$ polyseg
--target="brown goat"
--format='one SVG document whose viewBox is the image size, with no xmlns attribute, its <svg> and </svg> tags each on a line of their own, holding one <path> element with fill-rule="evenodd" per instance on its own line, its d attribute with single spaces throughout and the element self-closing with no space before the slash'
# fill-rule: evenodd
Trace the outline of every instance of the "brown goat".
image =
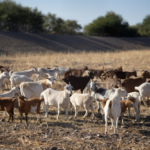
<svg viewBox="0 0 150 150">
<path fill-rule="evenodd" d="M 135 86 L 139 86 L 143 83 L 146 82 L 147 75 L 144 73 L 143 72 L 142 77 L 132 78 L 125 79 L 122 83 L 122 86 L 126 89 L 127 93 L 134 92 L 134 91 L 138 92 L 139 91 L 135 90 Z"/>
<path fill-rule="evenodd" d="M 88 69 L 89 68 L 85 66 L 84 68 L 80 69 L 71 69 L 71 68 L 65 72 L 64 71 L 63 78 L 65 78 L 69 76 L 69 75 L 78 76 L 76 77 L 81 77 L 86 69 L 87 71 Z"/>
<path fill-rule="evenodd" d="M 0 66 L 0 69 L 1 73 L 5 71 L 9 72 L 10 70 L 9 71 L 8 67 Z"/>
<path fill-rule="evenodd" d="M 133 76 L 137 77 L 137 72 L 135 70 L 131 72 L 127 72 L 117 71 L 116 72 L 112 70 L 106 72 L 102 75 L 105 76 L 102 78 L 106 79 L 107 77 L 116 75 L 118 78 L 122 79 L 126 79 L 133 75 Z"/>
<path fill-rule="evenodd" d="M 123 71 L 122 67 L 122 66 L 115 69 L 110 69 L 104 70 L 104 72 L 101 76 L 102 79 L 106 80 L 107 78 L 108 77 L 116 75 L 116 72 L 122 72 Z"/>
<path fill-rule="evenodd" d="M 105 70 L 103 66 L 103 69 L 100 70 L 88 69 L 93 72 L 93 73 L 96 78 L 100 78 L 101 80 L 101 75 L 103 74 Z"/>
<path fill-rule="evenodd" d="M 18 99 L 18 104 L 19 110 L 21 117 L 20 123 L 21 122 L 22 124 L 22 116 L 24 112 L 26 116 L 26 122 L 28 126 L 28 121 L 27 116 L 28 118 L 28 113 L 35 113 L 35 111 L 38 116 L 40 122 L 41 122 L 40 115 L 40 109 L 41 103 L 45 100 L 42 98 L 43 99 L 35 98 L 31 98 L 27 100 L 25 100 L 26 98 L 24 96 L 20 95 Z"/>
<path fill-rule="evenodd" d="M 150 78 L 150 72 L 146 70 L 144 70 L 144 73 L 143 71 L 142 76 L 145 76 L 146 78 Z"/>
<path fill-rule="evenodd" d="M 68 70 L 63 73 L 63 78 L 65 78 L 73 74 L 72 73 L 71 68 L 70 67 Z"/>
<path fill-rule="evenodd" d="M 13 98 L 5 97 L 4 98 L 0 98 L 0 111 L 4 111 L 8 113 L 9 115 L 9 116 L 8 123 L 12 117 L 12 121 L 13 123 L 14 112 L 15 100 L 16 102 L 17 98 Z"/>
<path fill-rule="evenodd" d="M 106 81 L 106 89 L 108 89 L 117 88 L 123 86 L 121 84 L 121 80 L 116 77 L 117 76 L 111 77 L 111 76 L 107 78 Z"/>
</svg>

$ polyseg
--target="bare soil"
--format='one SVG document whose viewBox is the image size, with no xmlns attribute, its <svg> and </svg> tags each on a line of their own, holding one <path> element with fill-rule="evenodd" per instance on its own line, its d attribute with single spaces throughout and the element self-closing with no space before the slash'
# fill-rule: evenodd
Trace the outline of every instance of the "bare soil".
<svg viewBox="0 0 150 150">
<path fill-rule="evenodd" d="M 45 118 L 45 114 L 42 109 L 41 112 L 42 123 L 37 122 L 37 118 L 35 114 L 29 114 L 29 126 L 26 126 L 25 117 L 22 124 L 20 121 L 20 116 L 18 112 L 17 105 L 15 109 L 14 122 L 7 123 L 8 118 L 7 116 L 3 116 L 3 112 L 0 112 L 1 119 L 0 122 L 0 148 L 9 149 L 21 149 L 19 148 L 28 149 L 63 149 L 97 149 L 119 149 L 123 150 L 127 149 L 134 149 L 139 150 L 143 149 L 148 150 L 150 146 L 150 117 L 149 113 L 150 111 L 150 107 L 142 106 L 141 111 L 140 118 L 141 118 L 139 122 L 135 122 L 135 113 L 133 108 L 131 112 L 132 117 L 128 119 L 128 113 L 126 113 L 124 118 L 125 120 L 125 127 L 121 123 L 121 119 L 119 120 L 119 124 L 116 136 L 112 133 L 114 133 L 113 129 L 110 129 L 110 122 L 109 120 L 108 133 L 106 136 L 104 133 L 105 129 L 105 125 L 102 120 L 102 116 L 98 116 L 97 111 L 97 106 L 94 102 L 95 113 L 95 117 L 92 121 L 92 116 L 90 111 L 87 118 L 83 120 L 83 116 L 85 112 L 83 108 L 79 108 L 79 113 L 77 118 L 74 118 L 74 110 L 69 107 L 69 121 L 66 120 L 65 112 L 62 108 L 59 120 L 56 120 L 57 112 L 57 108 L 49 108 L 49 118 L 47 119 Z M 58 81 L 58 83 L 56 82 L 53 88 L 59 90 L 63 90 L 63 85 L 62 81 Z M 100 84 L 101 82 L 99 79 L 98 81 Z"/>
<path fill-rule="evenodd" d="M 119 50 L 117 51 L 124 50 L 139 50 L 150 49 L 150 38 L 139 37 L 135 38 L 114 37 L 107 37 L 87 36 L 79 36 L 67 35 L 47 34 L 38 33 L 36 34 L 30 33 L 12 32 L 0 31 L 0 53 L 4 54 L 4 53 L 8 54 L 12 54 L 18 52 L 24 53 L 29 52 L 45 52 L 49 51 L 62 52 L 68 52 L 87 51 L 85 52 L 94 51 L 114 51 Z"/>
<path fill-rule="evenodd" d="M 110 68 L 116 68 L 122 66 L 124 71 L 132 71 L 132 68 L 136 70 L 140 77 L 143 69 L 150 71 L 150 38 L 117 38 L 73 36 L 63 35 L 30 34 L 26 33 L 14 33 L 0 32 L 0 48 L 1 52 L 0 59 L 0 65 L 8 66 L 13 71 L 29 69 L 33 67 L 48 67 L 52 68 L 57 65 L 57 66 L 69 68 L 81 68 L 84 66 L 95 69 Z M 98 116 L 96 103 L 94 103 L 95 112 L 95 116 L 94 120 L 91 119 L 91 115 L 90 111 L 87 119 L 82 119 L 85 112 L 83 108 L 79 108 L 79 115 L 75 120 L 74 115 L 74 109 L 72 112 L 72 108 L 69 108 L 69 121 L 66 121 L 65 111 L 61 109 L 60 119 L 56 121 L 57 112 L 57 108 L 49 108 L 49 118 L 47 119 L 43 116 L 45 115 L 43 109 L 41 112 L 42 124 L 38 123 L 35 114 L 29 114 L 29 126 L 26 126 L 25 120 L 20 124 L 20 116 L 16 107 L 15 109 L 14 118 L 14 122 L 7 123 L 8 117 L 3 115 L 3 112 L 0 112 L 0 149 L 18 149 L 22 150 L 27 149 L 54 149 L 81 150 L 85 149 L 102 150 L 100 149 L 140 150 L 144 149 L 149 150 L 150 144 L 150 107 L 141 106 L 140 122 L 135 122 L 135 113 L 133 108 L 131 112 L 132 117 L 128 119 L 128 111 L 125 115 L 125 126 L 122 126 L 120 121 L 117 132 L 117 135 L 110 134 L 114 132 L 111 128 L 106 136 L 104 133 L 105 125 L 102 120 L 101 116 Z M 64 84 L 61 80 L 54 82 L 53 88 L 57 90 L 63 90 Z M 101 87 L 105 87 L 105 83 L 97 79 L 97 80 Z M 109 129 L 110 127 L 110 120 L 109 122 Z M 34 76 L 31 78 L 35 78 L 35 74 Z M 80 51 L 84 50 L 84 52 Z"/>
</svg>

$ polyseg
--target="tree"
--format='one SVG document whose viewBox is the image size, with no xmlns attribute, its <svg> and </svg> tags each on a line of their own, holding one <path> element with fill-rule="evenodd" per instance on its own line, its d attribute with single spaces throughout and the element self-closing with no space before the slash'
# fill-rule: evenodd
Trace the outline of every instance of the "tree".
<svg viewBox="0 0 150 150">
<path fill-rule="evenodd" d="M 136 28 L 138 28 L 138 33 L 142 36 L 150 36 L 150 15 L 148 15 L 142 20 L 144 21 L 140 24 L 138 24 L 137 23 Z"/>
<path fill-rule="evenodd" d="M 33 9 L 32 9 L 28 7 L 23 7 L 22 5 L 18 4 L 17 5 L 14 1 L 8 0 L 4 0 L 1 2 L 0 0 L 0 24 L 3 25 L 5 24 L 5 28 L 9 28 L 9 31 L 13 25 L 20 24 L 25 24 L 34 26 L 34 29 L 35 31 L 38 30 L 42 31 L 42 27 L 44 22 L 43 18 L 43 14 L 39 11 L 38 10 L 37 8 Z"/>
<path fill-rule="evenodd" d="M 110 12 L 106 12 L 108 13 L 104 16 L 105 17 L 101 16 L 96 19 L 91 23 L 85 26 L 84 27 L 84 34 L 87 35 L 91 35 L 108 36 L 132 36 L 138 35 L 135 32 L 136 30 L 132 28 L 129 28 L 129 25 L 127 21 L 124 21 L 124 20 L 121 15 L 119 15 L 111 11 Z M 133 34 L 134 32 L 136 34 L 134 35 Z M 133 29 L 135 31 L 132 31 Z M 132 32 L 132 35 L 131 33 Z"/>
<path fill-rule="evenodd" d="M 44 18 L 44 25 L 43 25 L 45 30 L 50 33 L 54 33 L 67 34 L 76 34 L 76 32 L 77 32 L 82 28 L 81 25 L 78 24 L 76 20 L 66 20 L 66 21 L 59 17 L 55 17 L 57 16 L 54 14 L 48 13 Z"/>
</svg>

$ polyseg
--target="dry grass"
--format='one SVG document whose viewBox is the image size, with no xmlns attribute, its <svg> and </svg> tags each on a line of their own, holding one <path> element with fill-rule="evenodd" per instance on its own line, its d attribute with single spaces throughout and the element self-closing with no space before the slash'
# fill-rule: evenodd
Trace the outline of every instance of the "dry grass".
<svg viewBox="0 0 150 150">
<path fill-rule="evenodd" d="M 101 119 L 97 115 L 96 104 L 94 104 L 96 117 L 92 122 L 91 116 L 84 120 L 82 117 L 84 113 L 84 109 L 79 109 L 79 116 L 76 120 L 72 117 L 71 108 L 69 112 L 70 121 L 67 121 L 63 110 L 60 116 L 60 120 L 56 120 L 57 109 L 50 109 L 49 115 L 49 119 L 46 120 L 44 117 L 44 113 L 42 110 L 42 124 L 38 124 L 36 121 L 36 116 L 33 114 L 29 115 L 29 127 L 25 127 L 25 121 L 20 125 L 18 110 L 15 110 L 15 119 L 14 123 L 0 122 L 0 148 L 14 149 L 18 148 L 30 149 L 34 147 L 39 148 L 49 148 L 55 146 L 59 148 L 72 149 L 111 149 L 112 147 L 115 149 L 119 149 L 123 148 L 128 149 L 148 149 L 150 145 L 150 117 L 149 113 L 150 111 L 150 107 L 146 108 L 142 106 L 141 115 L 140 114 L 141 120 L 137 123 L 134 122 L 134 117 L 129 120 L 126 113 L 125 120 L 127 125 L 127 129 L 121 128 L 119 123 L 118 136 L 104 135 L 104 125 Z M 123 67 L 123 70 L 130 71 L 134 69 L 138 71 L 138 76 L 140 76 L 143 69 L 150 70 L 150 56 L 150 50 L 137 51 L 131 50 L 133 51 L 108 52 L 104 53 L 98 52 L 93 52 L 85 53 L 87 52 L 65 53 L 50 53 L 50 52 L 42 54 L 43 53 L 34 53 L 22 54 L 17 53 L 13 56 L 9 56 L 3 55 L 0 56 L 0 65 L 9 66 L 13 71 L 28 69 L 32 67 L 49 67 L 51 68 L 55 66 L 77 68 L 82 68 L 83 66 L 87 66 L 90 68 L 100 69 L 104 66 L 106 68 L 115 68 L 121 66 Z M 53 87 L 54 89 L 61 90 L 63 89 L 63 85 L 59 85 L 62 81 L 56 82 Z M 106 85 L 99 80 L 97 81 L 104 87 Z M 45 134 L 50 135 L 50 138 L 44 138 Z M 7 119 L 7 117 L 4 117 L 0 111 L 1 118 Z M 135 112 L 133 110 L 131 115 L 135 116 Z M 113 132 L 113 130 L 109 130 L 108 134 Z M 105 142 L 108 145 L 102 147 Z M 90 139 L 87 139 L 89 135 Z"/>
</svg>

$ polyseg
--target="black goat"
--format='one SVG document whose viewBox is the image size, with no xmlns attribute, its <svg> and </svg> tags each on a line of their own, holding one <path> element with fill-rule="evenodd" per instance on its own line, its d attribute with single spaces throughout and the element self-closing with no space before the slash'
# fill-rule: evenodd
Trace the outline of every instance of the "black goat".
<svg viewBox="0 0 150 150">
<path fill-rule="evenodd" d="M 65 78 L 61 79 L 66 83 L 69 84 L 69 83 L 73 86 L 73 90 L 79 90 L 80 88 L 82 94 L 83 92 L 83 91 L 89 81 L 89 80 L 94 78 L 94 75 L 91 71 L 88 73 L 89 74 L 83 77 L 69 76 Z"/>
</svg>

